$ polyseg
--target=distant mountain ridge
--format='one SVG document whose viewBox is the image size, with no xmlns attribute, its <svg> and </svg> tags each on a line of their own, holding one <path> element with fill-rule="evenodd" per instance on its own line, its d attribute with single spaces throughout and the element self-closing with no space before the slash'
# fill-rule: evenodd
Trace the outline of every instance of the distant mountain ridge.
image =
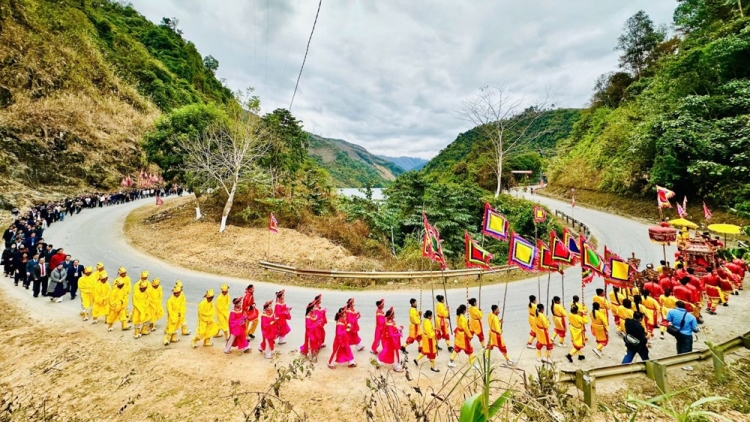
<svg viewBox="0 0 750 422">
<path fill-rule="evenodd" d="M 417 171 L 422 169 L 429 161 L 429 160 L 424 159 L 416 157 L 409 157 L 405 156 L 393 157 L 382 155 L 377 156 L 381 158 L 394 163 L 406 171 Z"/>
<path fill-rule="evenodd" d="M 373 187 L 384 187 L 399 175 L 405 172 L 403 168 L 392 162 L 370 153 L 363 147 L 343 140 L 326 138 L 310 133 L 308 152 L 313 159 L 330 173 L 336 187 L 343 188 L 360 188 L 369 185 Z"/>
</svg>

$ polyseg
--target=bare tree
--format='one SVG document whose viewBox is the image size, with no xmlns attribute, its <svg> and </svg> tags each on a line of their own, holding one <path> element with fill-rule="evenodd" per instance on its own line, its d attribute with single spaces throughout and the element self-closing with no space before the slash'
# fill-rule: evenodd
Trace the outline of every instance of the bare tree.
<svg viewBox="0 0 750 422">
<path fill-rule="evenodd" d="M 529 151 L 533 141 L 543 135 L 546 131 L 532 131 L 534 124 L 543 113 L 550 100 L 550 92 L 547 92 L 543 99 L 524 109 L 525 99 L 513 99 L 506 89 L 501 87 L 483 87 L 475 98 L 464 102 L 459 114 L 461 118 L 476 126 L 482 135 L 491 141 L 491 153 L 496 164 L 493 168 L 497 179 L 495 197 L 498 197 L 502 189 L 502 175 L 504 163 L 514 156 Z"/>
<path fill-rule="evenodd" d="M 234 118 L 230 118 L 228 122 L 212 127 L 199 136 L 178 141 L 185 154 L 184 159 L 186 173 L 203 182 L 205 188 L 221 188 L 227 195 L 227 200 L 223 209 L 219 233 L 226 229 L 226 221 L 231 209 L 238 186 L 247 183 L 268 184 L 269 177 L 267 171 L 258 166 L 258 161 L 268 150 L 270 137 L 263 127 L 259 118 L 251 113 L 238 113 Z"/>
</svg>

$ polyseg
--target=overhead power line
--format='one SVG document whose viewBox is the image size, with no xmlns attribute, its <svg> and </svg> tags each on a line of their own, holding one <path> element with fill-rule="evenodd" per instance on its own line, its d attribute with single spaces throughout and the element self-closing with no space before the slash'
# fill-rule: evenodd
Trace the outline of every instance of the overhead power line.
<svg viewBox="0 0 750 422">
<path fill-rule="evenodd" d="M 295 86 L 292 98 L 290 104 L 289 111 L 291 111 L 294 99 L 295 98 L 299 83 L 304 67 L 309 50 L 310 45 L 311 41 L 317 22 L 322 3 L 322 0 L 319 0 L 319 2 L 314 22 L 307 44 L 305 53 L 301 67 Z"/>
</svg>

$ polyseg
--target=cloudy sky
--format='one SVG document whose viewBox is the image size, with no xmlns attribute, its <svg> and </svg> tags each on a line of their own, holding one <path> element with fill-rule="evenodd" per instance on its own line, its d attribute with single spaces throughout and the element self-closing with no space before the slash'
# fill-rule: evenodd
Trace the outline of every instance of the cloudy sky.
<svg viewBox="0 0 750 422">
<path fill-rule="evenodd" d="M 324 0 L 292 110 L 308 131 L 362 145 L 373 153 L 430 158 L 471 126 L 456 115 L 463 101 L 475 95 L 482 86 L 505 86 L 514 96 L 534 101 L 550 89 L 557 91 L 556 106 L 585 107 L 597 76 L 616 68 L 618 53 L 612 50 L 627 18 L 643 8 L 657 24 L 670 24 L 675 0 L 451 0 Z M 262 102 L 264 112 L 289 105 L 319 1 L 312 0 L 131 0 L 135 8 L 155 23 L 163 17 L 177 17 L 185 38 L 195 43 L 202 55 L 213 55 L 221 63 L 217 74 L 232 90 L 254 86 Z"/>
</svg>

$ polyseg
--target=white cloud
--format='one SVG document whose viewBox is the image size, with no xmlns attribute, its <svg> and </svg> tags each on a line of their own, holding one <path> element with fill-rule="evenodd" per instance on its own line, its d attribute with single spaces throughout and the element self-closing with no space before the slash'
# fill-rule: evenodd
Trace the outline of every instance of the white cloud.
<svg viewBox="0 0 750 422">
<path fill-rule="evenodd" d="M 462 101 L 474 95 L 479 87 L 489 85 L 506 86 L 514 95 L 534 100 L 550 88 L 558 92 L 558 106 L 583 107 L 588 100 L 597 75 L 616 69 L 618 55 L 613 49 L 626 19 L 643 8 L 657 24 L 670 24 L 674 1 L 631 0 L 626 2 L 607 0 L 450 1 L 446 0 L 324 0 L 292 112 L 304 122 L 306 130 L 360 144 L 372 152 L 394 156 L 406 155 L 430 158 L 470 127 L 455 115 Z M 185 38 L 195 43 L 202 55 L 213 55 L 221 63 L 217 73 L 233 90 L 254 86 L 266 111 L 288 107 L 318 3 L 313 0 L 131 0 L 135 8 L 155 23 L 165 16 L 178 18 Z"/>
</svg>

